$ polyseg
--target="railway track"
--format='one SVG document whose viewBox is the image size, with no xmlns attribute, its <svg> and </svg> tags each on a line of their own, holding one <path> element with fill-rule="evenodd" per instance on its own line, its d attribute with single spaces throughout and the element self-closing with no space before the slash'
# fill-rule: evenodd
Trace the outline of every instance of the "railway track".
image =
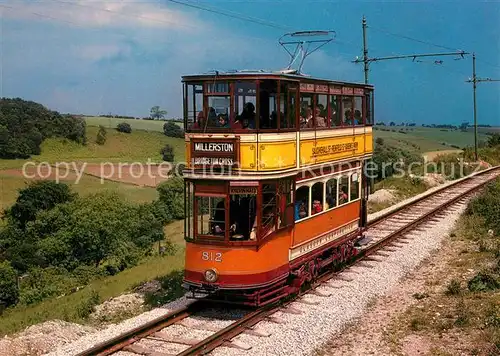
<svg viewBox="0 0 500 356">
<path fill-rule="evenodd" d="M 289 303 L 307 293 L 314 293 L 314 289 L 342 271 L 333 271 L 321 275 L 311 289 L 284 303 L 271 305 L 255 310 L 244 312 L 241 318 L 222 327 L 215 327 L 207 323 L 195 325 L 189 325 L 185 323 L 186 319 L 214 306 L 200 299 L 183 308 L 179 309 L 82 352 L 78 356 L 121 354 L 126 351 L 128 355 L 181 356 L 206 354 L 218 347 L 223 346 L 244 349 L 250 349 L 246 346 L 230 340 L 239 334 L 246 333 L 258 336 L 269 336 L 252 328 L 263 319 L 279 323 L 279 319 L 272 318 L 277 310 L 286 311 Z M 405 243 L 404 234 L 409 232 L 425 228 L 425 224 L 437 219 L 456 204 L 463 201 L 480 189 L 486 184 L 500 175 L 500 167 L 494 167 L 471 176 L 463 178 L 406 204 L 393 211 L 378 217 L 370 221 L 364 238 L 361 242 L 360 253 L 353 264 L 363 260 L 369 260 L 371 256 L 381 249 L 394 245 Z M 190 339 L 168 332 L 169 328 L 174 328 L 179 325 L 197 330 L 203 335 L 201 339 Z M 161 346 L 144 347 L 138 344 L 139 340 L 148 340 Z M 294 313 L 293 309 L 289 308 L 288 312 Z"/>
</svg>

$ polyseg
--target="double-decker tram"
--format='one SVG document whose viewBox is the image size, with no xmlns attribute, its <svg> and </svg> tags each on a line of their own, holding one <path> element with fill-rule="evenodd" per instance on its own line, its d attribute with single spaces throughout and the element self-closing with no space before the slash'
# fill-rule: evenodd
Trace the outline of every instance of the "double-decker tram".
<svg viewBox="0 0 500 356">
<path fill-rule="evenodd" d="M 314 78 L 291 72 L 236 71 L 183 76 L 185 138 L 187 165 L 184 171 L 185 185 L 185 237 L 186 243 L 184 285 L 194 296 L 234 303 L 258 306 L 267 304 L 299 291 L 304 284 L 313 281 L 323 270 L 335 268 L 357 254 L 356 243 L 361 238 L 366 225 L 366 203 L 368 192 L 362 166 L 372 157 L 373 86 Z"/>
<path fill-rule="evenodd" d="M 235 72 L 183 77 L 186 151 L 188 165 L 185 171 L 185 236 L 186 242 L 185 285 L 195 296 L 209 294 L 211 298 L 223 298 L 228 301 L 260 306 L 297 291 L 302 284 L 315 278 L 322 269 L 331 268 L 356 254 L 355 242 L 361 237 L 366 223 L 366 208 L 367 188 L 362 170 L 364 162 L 372 156 L 373 86 L 319 79 L 291 74 L 264 72 Z"/>
</svg>

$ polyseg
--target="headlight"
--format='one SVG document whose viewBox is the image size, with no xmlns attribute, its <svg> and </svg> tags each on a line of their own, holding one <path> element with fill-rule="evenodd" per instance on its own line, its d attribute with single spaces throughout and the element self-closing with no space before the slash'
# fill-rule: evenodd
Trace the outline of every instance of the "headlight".
<svg viewBox="0 0 500 356">
<path fill-rule="evenodd" d="M 213 283 L 217 280 L 218 276 L 216 271 L 213 269 L 208 269 L 210 270 L 206 270 L 204 274 L 205 280 L 208 282 Z"/>
</svg>

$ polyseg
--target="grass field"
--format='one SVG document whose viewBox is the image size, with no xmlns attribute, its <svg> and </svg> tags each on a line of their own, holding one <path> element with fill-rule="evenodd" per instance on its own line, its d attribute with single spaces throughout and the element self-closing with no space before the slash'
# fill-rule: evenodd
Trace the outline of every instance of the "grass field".
<svg viewBox="0 0 500 356">
<path fill-rule="evenodd" d="M 136 120 L 120 118 L 112 118 L 93 116 L 86 116 L 84 118 L 88 126 L 97 126 L 101 125 L 107 128 L 113 129 L 117 127 L 118 124 L 124 122 L 129 123 L 133 130 L 141 130 L 157 132 L 163 132 L 163 128 L 165 121 L 159 120 Z M 174 122 L 177 124 L 182 127 L 182 123 L 178 122 Z"/>
<path fill-rule="evenodd" d="M 417 126 L 413 127 L 407 127 L 397 126 L 387 127 L 378 127 L 375 131 L 375 138 L 381 137 L 390 141 L 394 142 L 402 141 L 419 146 L 419 151 L 424 152 L 442 150 L 449 150 L 452 144 L 461 148 L 474 145 L 474 134 L 471 128 L 468 132 L 463 132 L 456 130 L 442 129 Z M 479 128 L 478 141 L 485 141 L 488 139 L 487 132 L 495 132 L 497 128 Z M 391 130 L 392 131 L 381 131 L 380 128 Z M 405 134 L 398 132 L 403 130 Z"/>
<path fill-rule="evenodd" d="M 158 194 L 155 188 L 138 186 L 139 185 L 124 184 L 111 181 L 105 181 L 101 184 L 100 179 L 92 176 L 83 175 L 79 183 L 75 185 L 73 180 L 64 181 L 66 184 L 70 185 L 72 190 L 82 196 L 103 191 L 109 191 L 116 192 L 128 200 L 133 202 L 140 203 L 150 202 L 158 198 Z M 22 177 L 5 175 L 0 170 L 0 208 L 2 211 L 14 203 L 18 195 L 19 189 L 25 188 L 29 180 Z"/>
<path fill-rule="evenodd" d="M 177 138 L 170 138 L 159 132 L 150 132 L 138 130 L 129 134 L 117 132 L 113 129 L 107 130 L 107 139 L 105 144 L 101 146 L 95 143 L 98 127 L 91 126 L 87 128 L 87 145 L 81 145 L 69 140 L 56 138 L 49 138 L 42 143 L 41 150 L 41 155 L 33 155 L 30 161 L 41 162 L 48 162 L 52 163 L 59 162 L 83 161 L 91 163 L 102 162 L 145 162 L 149 159 L 154 162 L 162 162 L 162 157 L 159 151 L 167 144 L 174 146 L 175 161 L 184 161 L 184 140 Z M 0 169 L 13 168 L 20 168 L 27 160 L 10 160 L 0 159 Z"/>
</svg>

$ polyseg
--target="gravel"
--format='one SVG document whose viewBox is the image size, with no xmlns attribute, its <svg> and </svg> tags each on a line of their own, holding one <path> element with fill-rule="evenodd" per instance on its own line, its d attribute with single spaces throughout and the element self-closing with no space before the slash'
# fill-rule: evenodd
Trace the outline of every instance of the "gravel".
<svg viewBox="0 0 500 356">
<path fill-rule="evenodd" d="M 369 262 L 374 268 L 364 268 L 356 266 L 352 269 L 360 273 L 342 274 L 352 280 L 348 281 L 336 279 L 318 289 L 324 293 L 331 293 L 330 297 L 307 296 L 307 300 L 320 302 L 316 305 L 308 305 L 296 302 L 292 303 L 291 307 L 304 312 L 298 315 L 280 312 L 276 313 L 279 318 L 285 320 L 285 324 L 279 325 L 264 321 L 258 324 L 258 328 L 272 334 L 267 338 L 260 338 L 244 334 L 235 338 L 238 342 L 252 346 L 251 350 L 245 351 L 223 347 L 216 349 L 212 354 L 216 356 L 247 355 L 311 355 L 331 338 L 337 335 L 347 326 L 361 316 L 368 305 L 373 299 L 387 294 L 409 272 L 415 268 L 436 249 L 440 247 L 441 241 L 450 231 L 458 218 L 465 208 L 463 203 L 457 211 L 448 213 L 438 221 L 427 225 L 426 231 L 406 235 L 414 238 L 393 252 L 385 252 L 390 256 L 381 258 L 381 262 Z"/>
<path fill-rule="evenodd" d="M 121 334 L 132 329 L 142 325 L 154 319 L 167 314 L 172 311 L 185 306 L 193 302 L 193 301 L 183 297 L 163 306 L 144 313 L 118 324 L 112 324 L 96 333 L 90 334 L 85 336 L 70 344 L 64 346 L 45 355 L 48 356 L 67 356 L 76 354 Z"/>
<path fill-rule="evenodd" d="M 361 315 L 369 302 L 375 297 L 386 294 L 402 278 L 438 247 L 442 239 L 450 230 L 463 209 L 462 208 L 429 225 L 429 229 L 417 236 L 407 244 L 393 252 L 387 252 L 390 257 L 383 257 L 381 262 L 369 262 L 374 268 L 358 267 L 352 269 L 358 273 L 349 273 L 347 277 L 353 281 L 333 280 L 317 290 L 332 296 L 326 297 L 307 295 L 303 299 L 320 303 L 312 305 L 294 302 L 291 307 L 304 313 L 297 315 L 279 311 L 273 315 L 287 322 L 283 325 L 265 321 L 261 322 L 256 326 L 257 330 L 270 333 L 271 337 L 259 337 L 243 334 L 233 339 L 239 343 L 253 346 L 249 351 L 225 347 L 221 347 L 213 351 L 212 355 L 304 355 L 312 353 L 333 335 L 341 331 L 346 325 Z M 193 301 L 183 297 L 166 305 L 147 312 L 116 325 L 112 325 L 94 334 L 87 335 L 46 355 L 47 356 L 62 356 L 73 355 L 174 310 Z M 222 311 L 218 309 L 203 315 L 185 319 L 186 324 L 197 323 L 215 325 L 222 328 L 228 325 L 236 318 L 241 315 L 242 311 Z M 407 203 L 452 183 L 449 182 L 373 214 L 368 215 L 369 220 L 392 211 Z M 200 335 L 199 331 L 184 329 L 183 337 Z M 120 352 L 115 355 L 132 355 L 127 352 Z M 217 320 L 212 319 L 211 313 L 216 314 Z"/>
</svg>

